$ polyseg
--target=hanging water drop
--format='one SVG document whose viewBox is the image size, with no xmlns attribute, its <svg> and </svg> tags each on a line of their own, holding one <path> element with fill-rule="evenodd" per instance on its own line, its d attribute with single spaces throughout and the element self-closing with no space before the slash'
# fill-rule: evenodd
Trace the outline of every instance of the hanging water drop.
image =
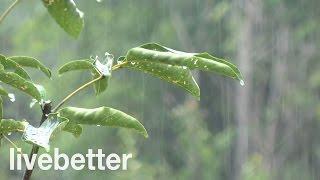
<svg viewBox="0 0 320 180">
<path fill-rule="evenodd" d="M 15 95 L 11 93 L 9 93 L 8 96 L 9 97 L 11 102 L 14 102 L 15 100 Z"/>
<path fill-rule="evenodd" d="M 240 85 L 242 86 L 246 85 L 245 84 L 243 80 L 240 80 Z"/>
</svg>

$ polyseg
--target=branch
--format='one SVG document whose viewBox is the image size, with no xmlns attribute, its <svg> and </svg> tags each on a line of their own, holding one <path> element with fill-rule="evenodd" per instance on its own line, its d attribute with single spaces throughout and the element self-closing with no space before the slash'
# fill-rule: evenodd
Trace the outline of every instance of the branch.
<svg viewBox="0 0 320 180">
<path fill-rule="evenodd" d="M 51 107 L 52 109 L 51 102 L 48 102 L 47 104 L 46 102 L 42 108 L 42 115 L 40 123 L 39 127 L 40 126 L 41 126 L 44 121 L 48 118 L 48 114 L 52 113 L 51 112 Z M 30 170 L 26 168 L 23 178 L 23 180 L 30 180 L 31 176 L 33 172 L 34 168 L 30 169 Z M 32 149 L 29 156 L 29 160 L 31 161 L 32 157 L 34 154 L 38 154 L 39 148 L 39 146 L 35 145 L 34 145 L 33 144 Z"/>
<path fill-rule="evenodd" d="M 64 98 L 52 111 L 52 112 L 56 112 L 63 104 L 76 94 L 80 91 L 91 85 L 101 79 L 105 77 L 100 73 L 100 76 L 97 78 L 92 80 L 85 84 L 81 86 L 77 89 Z M 119 64 L 117 64 L 112 67 L 112 71 L 114 71 L 120 68 L 121 68 L 121 66 L 127 63 L 127 61 Z"/>
<path fill-rule="evenodd" d="M 53 110 L 53 112 L 55 112 L 68 100 L 77 93 L 82 90 L 94 83 L 103 78 L 105 77 L 101 75 L 102 76 L 100 76 L 97 78 L 92 80 L 85 84 L 81 86 L 77 89 L 64 98 Z"/>
<path fill-rule="evenodd" d="M 13 9 L 20 1 L 21 0 L 15 0 L 5 11 L 0 17 L 0 25 L 1 23 L 6 17 Z"/>
</svg>

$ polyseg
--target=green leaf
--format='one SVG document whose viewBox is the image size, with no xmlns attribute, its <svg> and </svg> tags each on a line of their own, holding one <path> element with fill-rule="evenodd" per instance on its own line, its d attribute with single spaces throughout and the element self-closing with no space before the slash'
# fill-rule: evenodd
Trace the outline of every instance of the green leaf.
<svg viewBox="0 0 320 180">
<path fill-rule="evenodd" d="M 1 121 L 1 119 L 3 118 L 3 100 L 2 97 L 0 96 L 0 121 Z M 1 122 L 0 122 L 1 123 Z"/>
<path fill-rule="evenodd" d="M 46 92 L 45 88 L 41 85 L 37 84 L 34 84 L 34 85 L 37 89 L 40 94 L 40 96 L 42 100 L 46 100 Z"/>
<path fill-rule="evenodd" d="M 81 125 L 74 123 L 70 122 L 68 123 L 64 126 L 63 131 L 65 131 L 71 133 L 76 137 L 79 137 L 81 134 L 83 130 Z"/>
<path fill-rule="evenodd" d="M 143 126 L 137 119 L 118 110 L 106 107 L 102 107 L 93 109 L 88 109 L 72 107 L 67 107 L 58 111 L 58 115 L 61 117 L 65 117 L 66 118 L 71 122 L 77 124 L 93 125 L 100 126 L 122 127 L 125 128 L 133 129 L 140 133 L 146 137 L 148 136 L 147 132 Z"/>
<path fill-rule="evenodd" d="M 124 67 L 131 68 L 137 70 L 145 72 L 168 82 L 176 85 L 184 89 L 190 93 L 192 95 L 198 98 L 200 97 L 200 90 L 198 85 L 194 79 L 189 69 L 177 66 L 168 65 L 164 64 L 151 62 L 140 61 L 138 62 L 134 62 L 126 63 L 122 66 Z"/>
<path fill-rule="evenodd" d="M 26 120 L 20 121 L 19 121 L 12 119 L 1 119 L 0 124 L 0 134 L 7 134 L 13 132 L 24 132 L 27 126 L 28 126 L 28 122 L 24 121 Z"/>
<path fill-rule="evenodd" d="M 15 101 L 15 97 L 14 94 L 9 93 L 4 89 L 0 86 L 0 121 L 3 117 L 3 101 L 2 96 L 8 97 L 10 100 L 10 101 L 14 102 Z"/>
<path fill-rule="evenodd" d="M 158 63 L 177 66 L 181 66 L 185 68 L 187 67 L 190 69 L 199 69 L 199 70 L 215 72 L 215 73 L 226 76 L 243 81 L 240 73 L 238 69 L 232 64 L 226 61 L 212 56 L 206 53 L 189 53 L 177 51 L 154 43 L 149 43 L 129 50 L 126 56 L 126 60 L 130 62 L 149 62 Z"/>
<path fill-rule="evenodd" d="M 45 7 L 47 7 L 48 11 L 50 14 L 61 27 L 70 35 L 74 37 L 78 37 L 83 28 L 84 25 L 83 14 L 76 6 L 75 2 L 72 0 L 43 0 Z"/>
<path fill-rule="evenodd" d="M 92 62 L 91 63 L 89 59 L 85 59 L 81 60 L 77 60 L 71 61 L 65 64 L 61 67 L 60 68 L 58 71 L 59 75 L 60 75 L 67 72 L 79 70 L 89 70 L 91 71 L 95 69 L 95 68 Z"/>
<path fill-rule="evenodd" d="M 94 83 L 94 86 L 95 94 L 98 95 L 105 91 L 107 89 L 109 82 L 110 77 L 108 76 L 103 76 L 105 77 L 101 77 L 103 78 Z M 100 75 L 100 74 L 96 72 L 92 72 L 93 76 L 93 79 L 95 79 L 99 77 Z"/>
<path fill-rule="evenodd" d="M 4 89 L 2 89 L 4 88 L 0 86 L 0 96 L 8 96 L 9 93 Z"/>
<path fill-rule="evenodd" d="M 11 60 L 6 58 L 2 55 L 0 55 L 0 62 L 3 66 L 5 71 L 6 70 L 11 70 L 23 78 L 29 80 L 31 79 L 27 72 L 17 63 Z"/>
<path fill-rule="evenodd" d="M 88 59 L 85 59 L 81 60 L 77 60 L 71 61 L 63 65 L 58 71 L 58 72 L 60 75 L 67 72 L 74 71 L 83 70 L 87 70 L 91 71 L 93 79 L 95 79 L 101 76 L 100 74 L 101 74 L 95 66 L 93 61 Z M 103 92 L 107 89 L 109 78 L 109 76 L 104 76 L 102 79 L 94 83 L 94 88 L 96 96 L 97 95 Z"/>
<path fill-rule="evenodd" d="M 41 94 L 35 84 L 32 83 L 21 77 L 15 73 L 11 72 L 6 72 L 2 70 L 1 72 L 0 70 L 0 81 L 9 85 L 24 92 L 39 101 L 41 100 Z"/>
<path fill-rule="evenodd" d="M 14 56 L 7 58 L 15 62 L 21 66 L 29 67 L 38 69 L 44 73 L 47 77 L 51 78 L 51 72 L 49 68 L 48 68 L 44 65 L 38 60 L 34 58 L 25 56 Z"/>
</svg>

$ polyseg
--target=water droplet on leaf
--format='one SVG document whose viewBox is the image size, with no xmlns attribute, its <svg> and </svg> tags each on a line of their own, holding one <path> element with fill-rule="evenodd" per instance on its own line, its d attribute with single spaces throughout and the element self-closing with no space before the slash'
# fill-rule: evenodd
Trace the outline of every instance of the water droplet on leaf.
<svg viewBox="0 0 320 180">
<path fill-rule="evenodd" d="M 242 86 L 246 85 L 245 84 L 243 80 L 240 80 L 240 85 Z"/>
<path fill-rule="evenodd" d="M 15 95 L 11 93 L 9 93 L 8 96 L 9 97 L 11 102 L 14 102 L 15 100 Z"/>
</svg>

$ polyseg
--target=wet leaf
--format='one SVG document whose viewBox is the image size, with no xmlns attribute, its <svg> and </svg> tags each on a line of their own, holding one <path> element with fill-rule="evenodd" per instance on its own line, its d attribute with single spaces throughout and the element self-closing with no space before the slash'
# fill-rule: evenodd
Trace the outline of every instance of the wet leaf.
<svg viewBox="0 0 320 180">
<path fill-rule="evenodd" d="M 70 122 L 68 123 L 64 126 L 63 131 L 65 131 L 71 133 L 76 137 L 79 137 L 81 135 L 82 131 L 82 126 L 78 124 Z"/>
<path fill-rule="evenodd" d="M 149 43 L 129 50 L 126 56 L 126 60 L 130 62 L 148 62 L 159 63 L 168 65 L 179 66 L 184 68 L 195 69 L 206 71 L 214 72 L 218 74 L 226 76 L 243 81 L 240 73 L 238 69 L 232 64 L 226 61 L 212 56 L 207 53 L 188 53 L 174 50 L 154 43 Z"/>
<path fill-rule="evenodd" d="M 1 86 L 0 87 L 0 96 L 8 96 L 9 93 Z"/>
<path fill-rule="evenodd" d="M 35 84 L 21 77 L 15 73 L 11 72 L 6 72 L 2 70 L 1 72 L 0 70 L 0 81 L 9 85 L 15 88 L 20 90 L 25 93 L 33 97 L 34 98 L 39 101 L 41 100 L 41 94 Z"/>
<path fill-rule="evenodd" d="M 7 58 L 2 55 L 0 55 L 0 62 L 4 68 L 4 70 L 10 70 L 25 79 L 29 80 L 31 79 L 27 72 L 17 63 L 13 61 L 12 60 Z"/>
<path fill-rule="evenodd" d="M 47 77 L 51 78 L 51 72 L 49 68 L 48 68 L 44 65 L 38 60 L 34 58 L 25 56 L 14 56 L 7 58 L 15 62 L 21 66 L 34 68 L 38 69 L 44 73 Z"/>
<path fill-rule="evenodd" d="M 3 118 L 3 100 L 2 97 L 0 96 L 0 121 L 1 121 L 1 119 Z M 0 122 L 1 123 L 1 122 Z"/>
<path fill-rule="evenodd" d="M 168 82 L 176 85 L 184 89 L 192 95 L 198 98 L 200 98 L 200 90 L 198 85 L 194 79 L 189 69 L 177 66 L 168 65 L 164 64 L 151 62 L 140 61 L 138 62 L 132 62 L 124 64 L 123 67 L 131 68 L 137 70 L 145 72 Z"/>
<path fill-rule="evenodd" d="M 84 24 L 83 16 L 83 12 L 80 11 L 73 0 L 43 0 L 45 7 L 47 7 L 48 11 L 50 14 L 61 27 L 70 35 L 74 37 L 78 37 L 83 28 Z"/>
<path fill-rule="evenodd" d="M 6 134 L 14 132 L 24 132 L 27 126 L 28 126 L 28 122 L 24 121 L 26 120 L 20 121 L 12 119 L 1 119 L 0 124 L 0 134 Z"/>
<path fill-rule="evenodd" d="M 133 129 L 140 133 L 146 137 L 148 137 L 147 132 L 143 126 L 137 119 L 118 110 L 106 107 L 102 107 L 93 109 L 88 109 L 72 107 L 66 107 L 58 111 L 58 115 L 61 117 L 65 117 L 66 118 L 71 122 L 76 124 L 87 125 L 105 126 L 112 127 L 121 127 L 131 129 Z"/>
<path fill-rule="evenodd" d="M 34 84 L 40 94 L 41 100 L 46 100 L 46 92 L 45 88 L 41 85 L 37 84 Z"/>
<path fill-rule="evenodd" d="M 84 59 L 82 60 L 77 60 L 71 61 L 65 64 L 60 68 L 58 72 L 60 75 L 66 73 L 66 72 L 82 70 L 87 70 L 91 71 L 91 72 L 93 79 L 95 79 L 101 76 L 101 74 L 93 63 L 95 62 L 89 59 Z M 94 88 L 96 95 L 97 95 L 105 91 L 108 85 L 109 77 L 110 76 L 105 76 L 105 77 L 98 81 L 94 83 Z"/>
<path fill-rule="evenodd" d="M 103 76 L 105 77 L 101 77 L 103 78 L 94 83 L 94 86 L 95 94 L 98 95 L 105 91 L 107 89 L 109 82 L 109 78 L 110 80 L 109 76 Z M 100 75 L 100 74 L 96 72 L 92 72 L 93 78 L 94 79 L 98 78 Z"/>
<path fill-rule="evenodd" d="M 94 68 L 93 62 L 92 62 L 88 59 L 84 59 L 82 60 L 74 60 L 69 62 L 65 64 L 61 67 L 60 67 L 58 71 L 59 75 L 60 75 L 67 72 L 81 70 L 90 70 L 90 71 L 94 70 L 95 66 Z"/>
</svg>

